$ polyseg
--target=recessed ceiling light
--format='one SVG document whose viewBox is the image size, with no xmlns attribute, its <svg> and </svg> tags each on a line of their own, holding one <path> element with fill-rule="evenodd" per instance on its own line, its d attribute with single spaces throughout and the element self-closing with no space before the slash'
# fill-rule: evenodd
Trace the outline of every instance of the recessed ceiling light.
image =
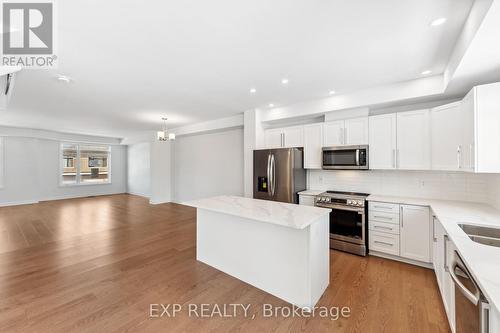
<svg viewBox="0 0 500 333">
<path fill-rule="evenodd" d="M 281 83 L 284 84 L 288 84 L 289 82 L 290 81 L 286 78 L 285 78 L 281 80 Z"/>
<path fill-rule="evenodd" d="M 445 23 L 447 19 L 443 17 L 441 18 L 436 19 L 431 22 L 431 26 L 437 26 L 441 25 Z"/>
<path fill-rule="evenodd" d="M 250 93 L 254 94 L 255 92 L 256 94 L 256 89 L 255 88 L 251 88 L 250 91 Z"/>
<path fill-rule="evenodd" d="M 275 105 L 272 103 L 271 102 L 268 106 L 271 108 L 273 108 Z"/>
<path fill-rule="evenodd" d="M 332 91 L 329 91 L 329 95 L 334 95 L 336 92 L 334 90 L 330 90 Z"/>
<path fill-rule="evenodd" d="M 56 78 L 57 80 L 62 82 L 69 83 L 73 81 L 70 77 L 65 75 L 59 74 Z"/>
<path fill-rule="evenodd" d="M 423 75 L 427 75 L 432 73 L 432 71 L 430 70 L 426 70 L 421 73 Z"/>
</svg>

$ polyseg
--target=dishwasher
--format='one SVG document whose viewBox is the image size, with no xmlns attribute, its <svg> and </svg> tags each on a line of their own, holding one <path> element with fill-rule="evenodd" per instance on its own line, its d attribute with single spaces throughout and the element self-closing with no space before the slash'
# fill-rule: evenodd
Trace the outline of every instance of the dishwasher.
<svg viewBox="0 0 500 333">
<path fill-rule="evenodd" d="M 450 268 L 449 273 L 455 285 L 455 329 L 456 333 L 489 333 L 489 305 L 483 294 L 461 258 L 457 251 L 455 251 L 452 263 Z"/>
</svg>

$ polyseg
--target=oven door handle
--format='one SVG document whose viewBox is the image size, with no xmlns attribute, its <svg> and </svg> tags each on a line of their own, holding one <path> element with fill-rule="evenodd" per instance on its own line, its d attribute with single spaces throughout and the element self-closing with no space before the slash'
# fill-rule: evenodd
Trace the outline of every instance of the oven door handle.
<svg viewBox="0 0 500 333">
<path fill-rule="evenodd" d="M 360 166 L 360 149 L 356 149 L 356 157 L 355 155 L 356 161 L 356 166 Z"/>
<path fill-rule="evenodd" d="M 351 211 L 358 212 L 358 214 L 364 214 L 364 208 L 358 207 L 359 208 L 352 207 L 354 208 L 343 206 L 338 205 L 326 204 L 316 203 L 315 206 L 325 208 L 335 209 Z"/>
</svg>

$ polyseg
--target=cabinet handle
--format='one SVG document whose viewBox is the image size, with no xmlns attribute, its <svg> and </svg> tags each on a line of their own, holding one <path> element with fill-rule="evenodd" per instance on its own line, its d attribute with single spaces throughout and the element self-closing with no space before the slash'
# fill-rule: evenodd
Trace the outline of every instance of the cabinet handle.
<svg viewBox="0 0 500 333">
<path fill-rule="evenodd" d="M 437 217 L 433 216 L 433 220 L 432 224 L 433 232 L 432 231 L 433 237 L 433 241 L 436 242 L 437 242 L 437 239 L 435 233 L 435 226 L 436 218 Z"/>
<path fill-rule="evenodd" d="M 344 129 L 340 128 L 339 135 L 339 141 L 341 145 L 343 142 L 343 136 L 342 132 L 343 130 Z"/>
<path fill-rule="evenodd" d="M 378 229 L 393 230 L 393 228 L 380 226 L 376 225 L 375 224 L 374 228 Z"/>
<path fill-rule="evenodd" d="M 474 161 L 473 156 L 473 148 L 472 144 L 469 144 L 469 168 L 472 169 L 473 169 L 473 165 Z"/>
<path fill-rule="evenodd" d="M 396 168 L 396 149 L 393 149 L 393 168 Z"/>
<path fill-rule="evenodd" d="M 344 144 L 347 144 L 347 128 L 344 128 Z"/>
<path fill-rule="evenodd" d="M 400 166 L 400 154 L 399 149 L 396 149 L 396 168 L 399 168 Z"/>
<path fill-rule="evenodd" d="M 458 145 L 457 148 L 457 168 L 460 169 L 461 169 L 461 145 Z"/>
<path fill-rule="evenodd" d="M 449 270 L 447 260 L 447 242 L 449 238 L 448 235 L 444 235 L 443 239 L 444 243 L 444 247 L 443 245 L 444 251 L 444 269 L 447 273 Z"/>
<path fill-rule="evenodd" d="M 403 211 L 403 206 L 401 206 L 400 209 L 400 214 L 401 228 L 405 227 L 404 226 L 404 222 Z"/>
<path fill-rule="evenodd" d="M 391 207 L 383 206 L 374 205 L 373 208 L 386 209 L 391 209 Z"/>
<path fill-rule="evenodd" d="M 376 243 L 390 246 L 394 246 L 394 244 L 386 242 L 379 241 L 375 240 L 374 243 Z"/>
<path fill-rule="evenodd" d="M 392 217 L 388 217 L 376 215 L 374 215 L 374 218 L 379 218 L 388 220 L 392 220 Z"/>
</svg>

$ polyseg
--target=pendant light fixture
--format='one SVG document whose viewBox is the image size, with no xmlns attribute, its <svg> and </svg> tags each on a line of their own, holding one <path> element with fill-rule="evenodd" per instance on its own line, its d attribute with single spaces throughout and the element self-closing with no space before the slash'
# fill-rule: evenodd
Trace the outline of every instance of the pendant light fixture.
<svg viewBox="0 0 500 333">
<path fill-rule="evenodd" d="M 162 118 L 163 122 L 164 122 L 162 130 L 157 132 L 157 137 L 158 141 L 171 141 L 175 140 L 175 133 L 168 133 L 167 129 L 167 125 L 166 122 L 168 118 Z"/>
</svg>

